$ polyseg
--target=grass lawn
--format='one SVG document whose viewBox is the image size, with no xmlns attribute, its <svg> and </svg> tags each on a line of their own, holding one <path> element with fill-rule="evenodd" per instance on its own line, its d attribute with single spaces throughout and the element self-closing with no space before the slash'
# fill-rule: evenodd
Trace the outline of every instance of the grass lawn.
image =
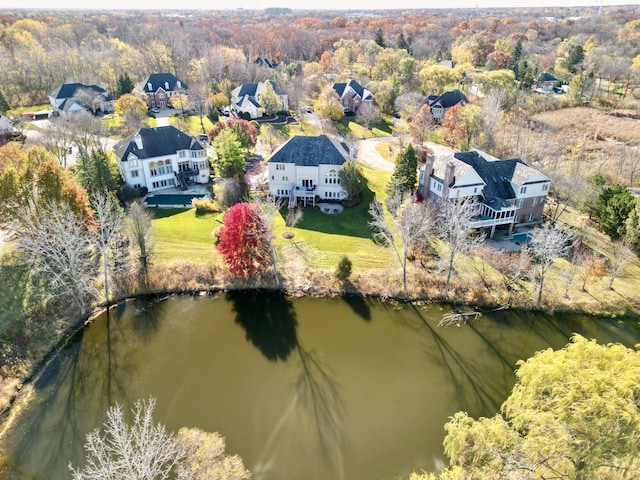
<svg viewBox="0 0 640 480">
<path fill-rule="evenodd" d="M 185 117 L 179 116 L 173 116 L 169 117 L 169 123 L 172 124 L 178 119 L 185 120 L 189 127 L 187 133 L 193 135 L 197 135 L 202 133 L 202 126 L 200 122 L 200 117 L 197 115 L 190 115 Z M 214 125 L 208 117 L 204 116 L 202 120 L 205 129 L 205 133 L 207 133 L 212 129 Z"/>
<path fill-rule="evenodd" d="M 380 137 L 387 136 L 391 136 L 391 124 L 384 120 L 380 122 L 371 125 L 371 129 L 369 130 L 354 121 L 352 117 L 344 117 L 337 125 L 338 131 L 344 135 L 350 135 L 356 138 L 360 139 Z"/>
<path fill-rule="evenodd" d="M 386 160 L 395 163 L 397 156 L 401 150 L 397 142 L 380 142 L 375 145 L 375 150 Z"/>
<path fill-rule="evenodd" d="M 154 261 L 158 263 L 169 263 L 182 260 L 212 262 L 216 256 L 213 239 L 211 232 L 221 224 L 216 220 L 221 219 L 221 215 L 214 213 L 200 214 L 196 215 L 196 209 L 179 209 L 157 208 L 151 210 L 154 214 L 153 227 L 155 236 Z"/>
<path fill-rule="evenodd" d="M 17 115 L 23 114 L 29 112 L 33 112 L 47 110 L 51 110 L 51 105 L 48 103 L 44 104 L 24 107 L 17 107 L 10 110 L 7 113 L 8 116 Z"/>
<path fill-rule="evenodd" d="M 316 253 L 308 261 L 313 267 L 334 267 L 343 255 L 347 255 L 358 269 L 379 267 L 387 264 L 390 252 L 375 245 L 368 224 L 369 217 L 367 210 L 375 193 L 377 200 L 384 200 L 384 189 L 390 173 L 366 168 L 363 169 L 368 182 L 362 201 L 358 206 L 346 209 L 338 215 L 322 214 L 318 208 L 308 207 L 304 209 L 304 218 L 293 231 L 295 235 L 294 240 L 297 244 L 303 244 Z M 155 247 L 155 261 L 160 264 L 183 260 L 210 262 L 217 261 L 211 231 L 221 225 L 222 216 L 218 214 L 210 214 L 196 215 L 195 209 L 154 209 L 153 226 L 156 240 Z M 275 227 L 276 247 L 286 248 L 292 244 L 281 236 L 287 231 L 283 217 L 277 219 Z M 284 208 L 282 214 L 287 215 Z"/>
</svg>

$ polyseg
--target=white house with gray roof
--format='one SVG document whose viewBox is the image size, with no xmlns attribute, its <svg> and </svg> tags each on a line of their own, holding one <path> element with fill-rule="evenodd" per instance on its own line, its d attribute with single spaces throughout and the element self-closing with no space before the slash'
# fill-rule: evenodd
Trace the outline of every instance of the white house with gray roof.
<svg viewBox="0 0 640 480">
<path fill-rule="evenodd" d="M 340 200 L 345 198 L 346 194 L 341 185 L 338 174 L 342 166 L 346 161 L 355 159 L 356 153 L 354 149 L 345 143 L 324 135 L 317 136 L 294 136 L 275 150 L 267 162 L 270 193 L 276 197 L 289 199 L 289 205 L 294 205 L 301 199 L 306 207 L 307 200 L 314 205 L 316 197 L 325 200 Z"/>
<path fill-rule="evenodd" d="M 189 184 L 198 183 L 205 184 L 209 182 L 210 169 L 205 147 L 199 140 L 179 130 L 173 126 L 165 126 L 154 128 L 142 128 L 135 133 L 124 139 L 114 146 L 118 167 L 125 182 L 130 185 L 137 188 L 146 187 L 151 192 L 173 187 L 186 189 Z"/>
<path fill-rule="evenodd" d="M 263 109 L 260 103 L 260 97 L 261 93 L 265 87 L 265 82 L 243 84 L 233 89 L 231 93 L 231 105 L 236 112 L 241 113 L 248 113 L 251 119 L 261 118 L 263 115 Z M 288 100 L 288 96 L 281 91 L 276 83 L 270 82 L 273 89 L 280 102 L 280 110 L 285 111 L 289 109 Z"/>
<path fill-rule="evenodd" d="M 95 114 L 99 112 L 107 113 L 114 111 L 113 101 L 108 95 L 104 88 L 94 85 L 87 85 L 79 83 L 64 84 L 52 91 L 49 95 L 49 101 L 53 111 L 59 115 L 63 115 L 71 113 L 89 112 Z"/>
<path fill-rule="evenodd" d="M 458 152 L 448 156 L 429 157 L 420 171 L 419 184 L 419 192 L 426 199 L 436 199 L 452 201 L 473 198 L 477 200 L 477 213 L 472 226 L 479 228 L 491 228 L 490 237 L 493 237 L 496 227 L 500 225 L 508 226 L 510 234 L 515 224 L 532 224 L 542 222 L 544 207 L 551 182 L 550 178 L 528 165 L 520 159 L 498 159 L 478 150 L 464 152 Z"/>
</svg>

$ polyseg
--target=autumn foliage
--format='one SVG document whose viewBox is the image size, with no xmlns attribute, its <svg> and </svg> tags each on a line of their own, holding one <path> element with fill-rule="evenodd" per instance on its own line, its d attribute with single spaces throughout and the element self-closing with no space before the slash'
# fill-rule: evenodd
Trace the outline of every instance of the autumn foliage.
<svg viewBox="0 0 640 480">
<path fill-rule="evenodd" d="M 268 233 L 261 222 L 260 207 L 252 203 L 244 202 L 233 205 L 225 214 L 224 223 L 219 232 L 219 242 L 216 248 L 221 254 L 231 273 L 240 277 L 247 278 L 262 273 L 270 263 Z"/>
</svg>

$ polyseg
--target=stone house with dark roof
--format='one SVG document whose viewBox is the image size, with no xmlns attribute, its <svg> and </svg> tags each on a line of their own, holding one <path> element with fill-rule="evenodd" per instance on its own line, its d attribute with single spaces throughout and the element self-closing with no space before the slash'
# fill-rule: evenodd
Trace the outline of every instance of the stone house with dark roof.
<svg viewBox="0 0 640 480">
<path fill-rule="evenodd" d="M 117 158 L 117 164 L 122 177 L 127 184 L 137 188 L 146 187 L 149 192 L 175 187 L 186 189 L 189 184 L 198 183 L 205 184 L 209 182 L 209 176 L 210 168 L 205 147 L 200 141 L 172 126 L 165 126 L 154 128 L 142 128 L 133 134 L 125 138 L 115 145 L 113 150 Z"/>
<path fill-rule="evenodd" d="M 265 86 L 265 82 L 259 82 L 257 83 L 243 84 L 235 88 L 231 93 L 231 105 L 234 110 L 239 113 L 248 113 L 251 119 L 261 118 L 263 115 L 262 107 L 260 103 L 260 95 Z M 288 96 L 280 90 L 277 84 L 270 82 L 281 104 L 281 111 L 285 111 L 289 109 L 288 102 Z"/>
<path fill-rule="evenodd" d="M 458 105 L 465 106 L 468 102 L 467 98 L 458 88 L 451 91 L 448 91 L 441 95 L 429 95 L 427 98 L 427 104 L 429 105 L 434 122 L 440 123 L 445 116 L 447 111 L 451 108 Z"/>
<path fill-rule="evenodd" d="M 355 80 L 350 80 L 347 82 L 335 83 L 331 86 L 335 90 L 339 97 L 345 113 L 352 112 L 356 113 L 361 104 L 366 104 L 370 106 L 373 104 L 373 94 L 367 89 L 363 87 Z"/>
<path fill-rule="evenodd" d="M 54 113 L 60 115 L 71 113 L 89 112 L 95 114 L 99 112 L 108 113 L 114 111 L 113 101 L 108 95 L 105 89 L 96 85 L 87 85 L 79 83 L 64 84 L 54 90 L 48 95 L 50 104 Z"/>
<path fill-rule="evenodd" d="M 419 192 L 425 199 L 453 201 L 472 198 L 476 200 L 477 213 L 472 224 L 477 228 L 490 228 L 491 239 L 497 226 L 507 226 L 510 234 L 515 224 L 533 224 L 542 222 L 544 208 L 551 181 L 548 177 L 519 159 L 498 159 L 476 149 L 465 152 L 457 152 L 450 156 L 436 157 L 429 157 L 420 171 L 419 184 Z"/>
<path fill-rule="evenodd" d="M 188 95 L 188 89 L 187 85 L 180 81 L 174 74 L 168 73 L 155 73 L 148 76 L 145 81 L 141 83 L 142 91 L 145 93 L 147 106 L 150 108 L 167 108 L 172 106 L 171 97 L 177 94 L 181 94 Z"/>
<path fill-rule="evenodd" d="M 355 159 L 356 155 L 355 149 L 345 143 L 325 135 L 317 136 L 294 136 L 275 150 L 267 162 L 269 189 L 270 193 L 276 197 L 289 199 L 289 205 L 295 205 L 300 198 L 305 204 L 309 201 L 315 205 L 316 197 L 322 200 L 342 200 L 346 195 L 340 184 L 338 173 L 345 161 Z"/>
</svg>

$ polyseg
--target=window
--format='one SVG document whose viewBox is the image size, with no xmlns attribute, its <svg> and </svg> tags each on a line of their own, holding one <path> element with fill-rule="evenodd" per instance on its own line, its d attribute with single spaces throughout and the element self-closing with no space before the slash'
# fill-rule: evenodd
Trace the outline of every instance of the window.
<svg viewBox="0 0 640 480">
<path fill-rule="evenodd" d="M 312 179 L 303 179 L 302 182 L 302 186 L 306 188 L 312 188 L 314 187 L 314 183 Z"/>
<path fill-rule="evenodd" d="M 538 202 L 538 198 L 536 197 L 535 196 L 532 200 L 532 202 L 531 206 L 534 207 L 536 206 Z"/>
<path fill-rule="evenodd" d="M 476 194 L 477 192 L 477 187 L 474 187 L 474 189 L 473 193 Z"/>
<path fill-rule="evenodd" d="M 134 170 L 130 172 L 132 178 L 135 178 L 139 176 L 139 172 L 138 170 Z"/>
<path fill-rule="evenodd" d="M 524 203 L 522 199 L 518 199 L 516 203 L 516 204 L 518 208 L 522 208 Z"/>
<path fill-rule="evenodd" d="M 336 171 L 334 170 L 330 170 L 325 176 L 325 184 L 338 184 L 339 182 L 338 176 Z"/>
<path fill-rule="evenodd" d="M 181 158 L 185 158 L 186 156 L 186 152 L 184 151 L 179 151 L 178 153 L 178 157 Z"/>
<path fill-rule="evenodd" d="M 527 189 L 527 188 L 528 187 L 524 186 L 520 188 L 520 194 L 522 194 L 526 193 Z"/>
<path fill-rule="evenodd" d="M 282 181 L 285 182 L 289 181 L 288 176 L 282 176 Z"/>
<path fill-rule="evenodd" d="M 530 213 L 528 217 L 528 221 L 533 221 L 534 219 L 534 214 L 532 213 Z"/>
<path fill-rule="evenodd" d="M 283 164 L 276 164 L 276 170 L 285 170 L 285 165 Z"/>
<path fill-rule="evenodd" d="M 542 186 L 542 191 L 548 191 L 549 185 L 550 184 L 546 183 Z"/>
<path fill-rule="evenodd" d="M 520 221 L 520 215 L 516 215 L 514 221 L 515 223 L 519 223 Z"/>
<path fill-rule="evenodd" d="M 129 159 L 129 164 L 130 168 L 134 168 L 138 167 L 138 161 L 135 159 L 131 159 L 130 161 Z"/>
</svg>

